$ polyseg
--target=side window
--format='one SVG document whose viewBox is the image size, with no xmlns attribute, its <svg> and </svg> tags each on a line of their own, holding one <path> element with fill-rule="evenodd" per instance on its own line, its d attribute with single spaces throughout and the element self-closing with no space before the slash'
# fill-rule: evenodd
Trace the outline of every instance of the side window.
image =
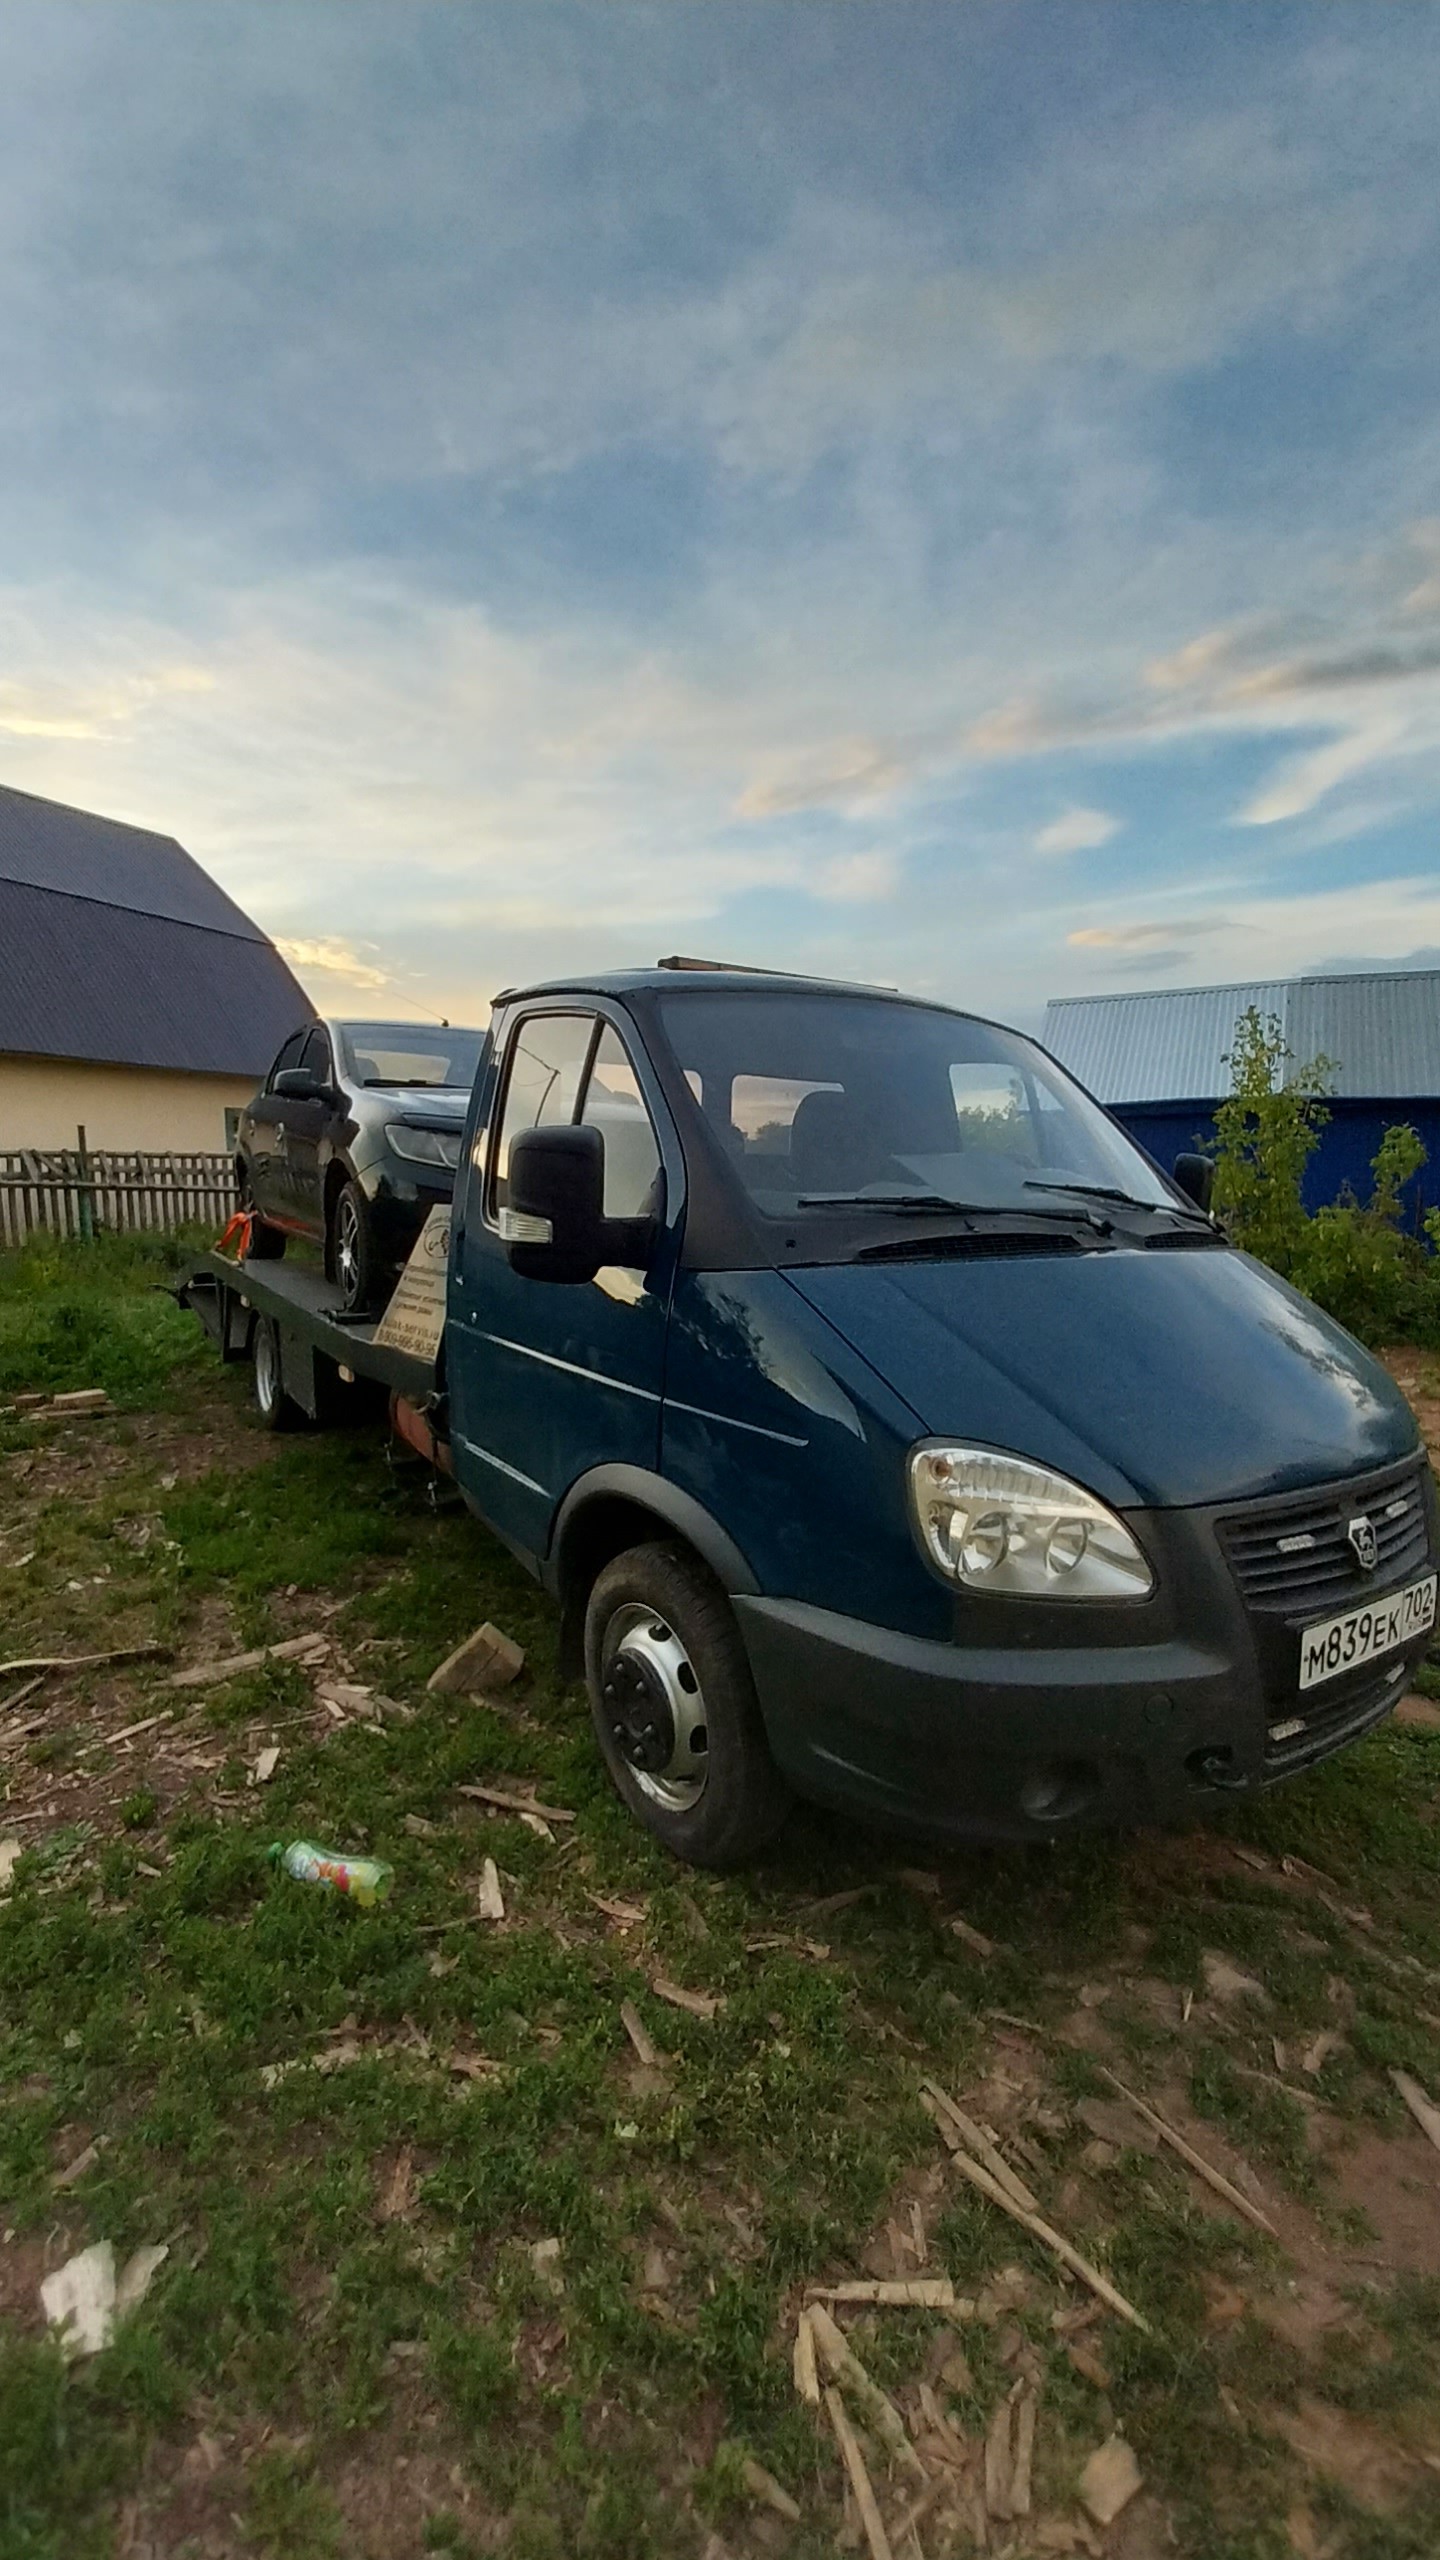
<svg viewBox="0 0 1440 2560">
<path fill-rule="evenodd" d="M 307 1034 L 303 1030 L 291 1036 L 282 1047 L 275 1060 L 267 1080 L 266 1091 L 273 1093 L 277 1077 L 282 1071 L 299 1065 Z"/>
<path fill-rule="evenodd" d="M 492 1215 L 505 1205 L 508 1194 L 509 1145 L 530 1128 L 574 1122 L 581 1082 L 595 1028 L 593 1015 L 543 1014 L 523 1018 L 512 1033 L 488 1206 Z"/>
<path fill-rule="evenodd" d="M 813 1094 L 841 1094 L 844 1090 L 838 1083 L 809 1081 L 798 1078 L 737 1074 L 731 1086 L 731 1125 L 746 1155 L 790 1157 L 792 1146 L 792 1131 L 802 1106 Z"/>
<path fill-rule="evenodd" d="M 587 1082 L 582 1122 L 601 1131 L 604 1141 L 604 1213 L 609 1218 L 626 1219 L 652 1215 L 657 1201 L 660 1155 L 655 1132 L 632 1066 L 617 1031 L 607 1024 L 602 1030 Z"/>
<path fill-rule="evenodd" d="M 321 1083 L 330 1084 L 332 1080 L 330 1045 L 326 1032 L 317 1026 L 307 1035 L 300 1063 Z"/>
</svg>

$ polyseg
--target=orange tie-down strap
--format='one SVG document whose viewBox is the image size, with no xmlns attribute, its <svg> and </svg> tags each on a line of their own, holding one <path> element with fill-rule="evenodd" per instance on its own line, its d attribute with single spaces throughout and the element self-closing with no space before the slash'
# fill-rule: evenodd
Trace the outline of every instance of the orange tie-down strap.
<svg viewBox="0 0 1440 2560">
<path fill-rule="evenodd" d="M 248 1256 L 251 1247 L 255 1212 L 247 1208 L 241 1208 L 232 1213 L 213 1249 L 220 1254 L 225 1254 L 234 1243 L 234 1259 L 243 1260 Z"/>
</svg>

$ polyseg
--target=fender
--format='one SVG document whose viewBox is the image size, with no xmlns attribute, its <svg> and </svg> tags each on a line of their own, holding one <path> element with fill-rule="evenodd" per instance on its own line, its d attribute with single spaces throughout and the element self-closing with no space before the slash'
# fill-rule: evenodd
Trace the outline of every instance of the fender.
<svg viewBox="0 0 1440 2560">
<path fill-rule="evenodd" d="M 684 1539 L 703 1560 L 729 1595 L 759 1595 L 761 1587 L 757 1576 L 728 1532 L 690 1495 L 657 1473 L 627 1464 L 603 1464 L 586 1471 L 569 1489 L 558 1511 L 542 1578 L 552 1593 L 563 1594 L 567 1578 L 567 1555 L 573 1554 L 585 1512 L 603 1500 L 630 1502 L 649 1512 Z"/>
</svg>

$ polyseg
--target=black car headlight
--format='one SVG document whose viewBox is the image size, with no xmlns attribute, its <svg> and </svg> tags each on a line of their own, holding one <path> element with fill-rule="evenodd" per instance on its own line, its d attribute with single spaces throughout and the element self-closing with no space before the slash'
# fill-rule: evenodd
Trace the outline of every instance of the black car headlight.
<svg viewBox="0 0 1440 2560">
<path fill-rule="evenodd" d="M 1153 1575 L 1139 1544 L 1117 1514 L 1081 1486 L 1022 1457 L 985 1449 L 933 1443 L 914 1448 L 908 1464 L 912 1516 L 923 1553 L 944 1577 L 972 1589 L 1030 1598 L 1104 1599 L 1143 1598 L 1153 1589 Z"/>
<path fill-rule="evenodd" d="M 386 1124 L 385 1137 L 391 1152 L 405 1160 L 452 1169 L 458 1168 L 462 1141 L 459 1133 L 451 1135 L 407 1124 Z"/>
</svg>

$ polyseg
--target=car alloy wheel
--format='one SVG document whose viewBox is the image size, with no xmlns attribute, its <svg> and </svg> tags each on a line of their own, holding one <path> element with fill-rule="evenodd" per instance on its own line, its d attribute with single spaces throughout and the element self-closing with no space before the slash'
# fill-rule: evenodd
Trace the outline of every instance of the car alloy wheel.
<svg viewBox="0 0 1440 2560">
<path fill-rule="evenodd" d="M 341 1196 L 336 1210 L 334 1253 L 335 1273 L 344 1305 L 348 1310 L 358 1303 L 363 1278 L 364 1252 L 358 1204 L 348 1188 Z"/>
</svg>

